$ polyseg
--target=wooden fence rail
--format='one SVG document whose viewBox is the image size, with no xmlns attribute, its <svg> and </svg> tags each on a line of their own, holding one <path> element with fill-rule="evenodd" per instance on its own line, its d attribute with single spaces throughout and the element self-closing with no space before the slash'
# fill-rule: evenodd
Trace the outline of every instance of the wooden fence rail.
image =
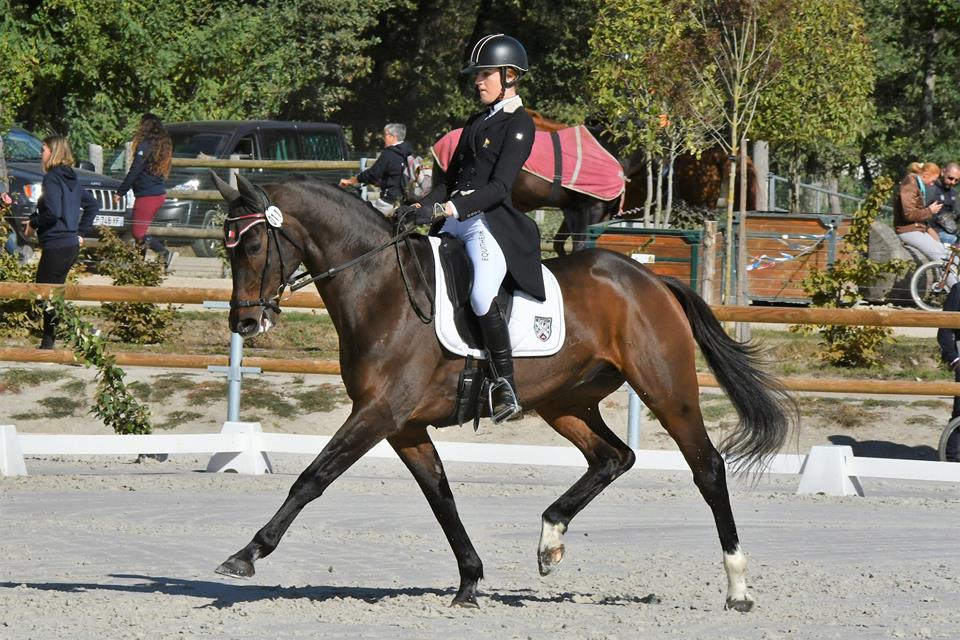
<svg viewBox="0 0 960 640">
<path fill-rule="evenodd" d="M 897 327 L 929 327 L 960 328 L 960 313 L 898 310 L 866 308 L 848 309 L 761 307 L 753 306 L 715 305 L 711 307 L 719 320 L 758 323 L 884 326 Z M 28 299 L 49 295 L 54 289 L 63 289 L 66 300 L 120 302 L 138 302 L 164 304 L 197 304 L 207 301 L 229 301 L 230 291 L 225 289 L 146 287 L 103 285 L 47 285 L 31 283 L 0 282 L 0 299 Z M 289 307 L 323 308 L 322 300 L 315 291 L 303 291 L 285 295 L 281 305 Z"/>
<path fill-rule="evenodd" d="M 780 381 L 786 388 L 796 391 L 840 392 L 879 394 L 945 396 L 960 395 L 960 383 L 875 380 L 832 378 L 781 377 Z M 171 368 L 205 369 L 209 366 L 228 366 L 227 355 L 207 355 L 113 352 L 117 365 Z M 301 374 L 340 374 L 339 362 L 335 360 L 297 359 L 284 359 L 257 357 L 243 357 L 243 365 L 271 372 Z M 0 348 L 0 361 L 75 364 L 79 362 L 71 350 L 41 350 L 30 348 Z M 719 387 L 713 374 L 699 373 L 698 380 L 701 387 Z"/>
</svg>

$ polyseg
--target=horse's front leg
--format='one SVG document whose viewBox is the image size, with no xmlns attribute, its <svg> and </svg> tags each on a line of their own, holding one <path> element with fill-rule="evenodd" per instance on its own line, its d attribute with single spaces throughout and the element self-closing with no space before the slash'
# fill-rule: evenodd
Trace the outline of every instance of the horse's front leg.
<svg viewBox="0 0 960 640">
<path fill-rule="evenodd" d="M 257 559 L 267 556 L 276 548 L 285 532 L 302 509 L 310 502 L 321 495 L 328 486 L 363 455 L 395 429 L 395 425 L 390 414 L 376 406 L 366 406 L 359 408 L 355 407 L 350 416 L 315 459 L 300 475 L 291 488 L 287 497 L 277 512 L 243 549 L 231 556 L 215 570 L 218 574 L 247 579 L 255 574 L 254 564 Z"/>
<path fill-rule="evenodd" d="M 411 427 L 398 435 L 387 439 L 419 484 L 451 547 L 457 561 L 460 577 L 460 587 L 450 606 L 478 607 L 476 596 L 478 581 L 483 578 L 482 564 L 462 523 L 439 456 L 434 445 L 424 427 Z"/>
</svg>

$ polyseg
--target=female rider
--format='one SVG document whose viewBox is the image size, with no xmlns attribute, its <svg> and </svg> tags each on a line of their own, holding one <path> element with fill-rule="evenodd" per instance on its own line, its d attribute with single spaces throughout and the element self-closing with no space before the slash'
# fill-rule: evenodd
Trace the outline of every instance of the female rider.
<svg viewBox="0 0 960 640">
<path fill-rule="evenodd" d="M 523 107 L 515 86 L 528 67 L 526 52 L 519 41 L 502 34 L 484 36 L 474 47 L 468 63 L 460 73 L 472 76 L 481 103 L 487 107 L 467 120 L 447 171 L 420 204 L 429 211 L 441 209 L 446 218 L 439 232 L 455 235 L 463 240 L 474 271 L 470 305 L 478 318 L 495 382 L 491 390 L 491 418 L 496 424 L 522 411 L 514 387 L 512 352 L 507 322 L 495 299 L 501 284 L 512 290 L 520 290 L 541 301 L 545 298 L 541 269 L 539 230 L 534 221 L 514 208 L 510 196 L 513 185 L 532 148 L 535 132 L 534 123 Z"/>
</svg>

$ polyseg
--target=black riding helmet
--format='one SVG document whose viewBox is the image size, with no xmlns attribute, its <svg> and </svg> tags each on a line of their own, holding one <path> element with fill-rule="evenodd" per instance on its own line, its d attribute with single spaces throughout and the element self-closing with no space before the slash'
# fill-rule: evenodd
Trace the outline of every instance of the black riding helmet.
<svg viewBox="0 0 960 640">
<path fill-rule="evenodd" d="M 481 38 L 474 46 L 468 62 L 460 71 L 461 75 L 472 75 L 483 69 L 499 68 L 501 83 L 504 89 L 512 87 L 529 68 L 527 55 L 523 46 L 518 40 L 504 34 L 493 34 Z M 507 67 L 514 69 L 517 73 L 517 78 L 512 81 L 507 81 L 506 72 Z"/>
</svg>

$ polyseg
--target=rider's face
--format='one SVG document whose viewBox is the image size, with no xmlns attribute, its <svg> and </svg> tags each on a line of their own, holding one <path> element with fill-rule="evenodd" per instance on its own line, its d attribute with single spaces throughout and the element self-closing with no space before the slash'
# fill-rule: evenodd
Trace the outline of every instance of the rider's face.
<svg viewBox="0 0 960 640">
<path fill-rule="evenodd" d="M 502 87 L 499 70 L 495 69 L 483 69 L 478 72 L 474 79 L 474 84 L 478 91 L 479 97 L 482 104 L 487 105 L 493 104 L 498 98 L 501 92 Z"/>
</svg>

